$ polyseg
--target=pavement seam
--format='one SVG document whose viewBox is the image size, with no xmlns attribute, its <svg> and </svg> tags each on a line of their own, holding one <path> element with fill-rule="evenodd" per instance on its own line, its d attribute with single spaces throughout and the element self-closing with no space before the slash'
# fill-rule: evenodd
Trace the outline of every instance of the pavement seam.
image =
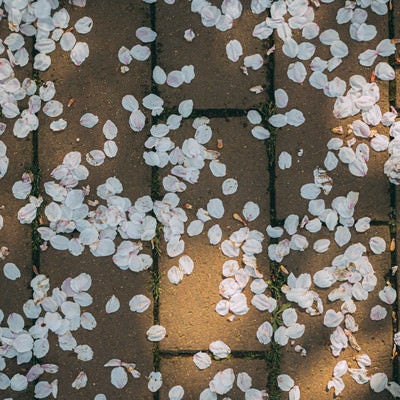
<svg viewBox="0 0 400 400">
<path fill-rule="evenodd" d="M 32 279 L 40 273 L 40 254 L 41 250 L 40 246 L 42 242 L 39 232 L 37 230 L 41 223 L 41 214 L 43 210 L 43 203 L 36 211 L 36 215 L 31 224 L 31 267 Z M 41 174 L 39 160 L 39 126 L 37 129 L 31 132 L 32 138 L 32 153 L 31 165 L 28 171 L 31 174 L 32 184 L 30 195 L 38 198 L 41 194 L 40 184 L 41 182 Z M 39 52 L 34 48 L 35 42 L 35 38 L 33 38 L 32 45 L 32 50 L 30 55 L 32 58 L 32 80 L 37 84 L 36 94 L 39 94 L 40 81 L 40 72 L 33 67 L 33 61 L 35 56 Z M 32 357 L 29 364 L 32 368 L 35 364 L 40 364 L 40 360 L 32 353 Z M 31 319 L 32 326 L 34 326 L 37 319 Z M 33 381 L 34 387 L 39 380 L 39 377 Z M 31 292 L 33 299 L 33 288 Z"/>
<path fill-rule="evenodd" d="M 160 284 L 161 276 L 159 268 L 160 244 L 160 238 L 162 231 L 162 226 L 157 219 L 156 235 L 152 243 L 152 253 L 153 263 L 151 269 L 151 289 L 153 297 L 153 324 L 156 325 L 160 324 Z M 151 197 L 153 202 L 161 199 L 161 188 L 159 167 L 153 166 L 151 170 Z M 157 64 L 157 39 L 150 43 L 151 51 L 150 75 L 151 83 L 151 93 L 158 95 L 158 88 L 152 77 L 152 75 L 154 68 Z M 153 342 L 153 371 L 160 371 L 161 361 L 160 347 L 159 342 Z M 156 32 L 156 3 L 149 4 L 150 18 L 150 26 L 153 31 Z M 153 393 L 153 400 L 160 400 L 160 394 L 158 390 Z M 151 116 L 152 125 L 156 124 L 158 119 L 156 116 Z"/>
<path fill-rule="evenodd" d="M 263 112 L 265 126 L 270 132 L 270 138 L 265 141 L 267 155 L 269 176 L 268 188 L 269 198 L 270 225 L 277 226 L 276 203 L 276 149 L 277 129 L 269 124 L 268 119 L 274 114 L 275 108 L 274 94 L 275 90 L 274 82 L 275 72 L 275 66 L 274 51 L 269 56 L 266 66 L 266 76 L 268 101 L 265 106 Z M 281 392 L 277 383 L 277 377 L 280 373 L 281 355 L 281 350 L 280 345 L 271 339 L 270 348 L 264 352 L 264 359 L 266 364 L 267 374 L 267 391 L 271 400 L 279 400 L 281 397 Z M 268 282 L 268 286 L 271 292 L 271 296 L 277 301 L 277 305 L 271 316 L 271 322 L 274 332 L 278 327 L 282 325 L 281 315 L 283 308 L 281 297 L 281 287 L 287 280 L 279 263 L 269 260 L 269 266 L 270 276 Z M 272 34 L 271 36 L 265 43 L 266 49 L 274 48 L 274 38 Z M 269 238 L 268 245 L 275 243 L 277 239 Z"/>
<path fill-rule="evenodd" d="M 391 268 L 385 277 L 386 281 L 395 289 L 397 294 L 399 294 L 396 269 L 397 267 L 397 217 L 397 199 L 396 186 L 392 182 L 390 185 L 390 206 L 391 212 L 389 225 L 390 237 Z M 399 382 L 399 362 L 398 358 L 397 347 L 395 343 L 393 343 L 392 358 L 392 378 L 395 382 Z M 398 295 L 395 301 L 392 305 L 392 311 L 391 315 L 392 319 L 392 330 L 393 336 L 399 329 L 399 313 L 398 308 L 399 306 Z M 393 3 L 390 0 L 388 16 L 388 25 L 389 37 L 391 40 L 395 39 L 394 14 Z M 391 108 L 396 108 L 397 88 L 397 80 L 395 79 L 389 82 L 389 103 Z M 388 60 L 390 65 L 394 68 L 396 68 L 396 55 L 391 55 Z"/>
<path fill-rule="evenodd" d="M 239 359 L 254 359 L 265 360 L 265 351 L 237 350 L 231 350 L 231 352 L 226 359 L 236 358 Z M 182 357 L 183 358 L 187 357 L 191 357 L 197 353 L 200 352 L 208 353 L 210 351 L 207 349 L 191 349 L 189 350 L 160 350 L 160 355 L 164 358 Z M 214 360 L 220 360 L 219 358 L 213 357 Z"/>
</svg>

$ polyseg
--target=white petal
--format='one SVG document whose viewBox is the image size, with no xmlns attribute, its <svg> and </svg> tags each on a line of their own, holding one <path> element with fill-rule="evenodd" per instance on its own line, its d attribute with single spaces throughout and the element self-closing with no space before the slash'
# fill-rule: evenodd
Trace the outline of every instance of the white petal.
<svg viewBox="0 0 400 400">
<path fill-rule="evenodd" d="M 279 156 L 278 161 L 279 168 L 283 170 L 286 169 L 290 168 L 292 165 L 292 157 L 288 152 L 284 151 L 282 152 L 281 152 Z"/>
<path fill-rule="evenodd" d="M 107 301 L 106 306 L 106 313 L 108 314 L 113 313 L 119 310 L 120 306 L 120 303 L 118 298 L 114 295 L 112 295 L 112 297 Z"/>
<path fill-rule="evenodd" d="M 244 65 L 249 68 L 252 68 L 253 70 L 257 70 L 261 68 L 263 66 L 264 62 L 264 61 L 261 55 L 259 54 L 253 54 L 255 55 L 247 56 L 244 59 Z"/>
<path fill-rule="evenodd" d="M 149 43 L 154 41 L 156 39 L 157 35 L 157 33 L 150 28 L 148 27 L 141 27 L 136 30 L 136 37 L 140 40 L 145 43 Z"/>
<path fill-rule="evenodd" d="M 230 41 L 229 41 L 227 45 L 226 46 L 226 53 L 229 59 L 234 62 L 237 62 L 242 55 L 243 55 L 243 51 L 241 43 L 237 40 L 235 39 Z"/>
<path fill-rule="evenodd" d="M 331 328 L 333 327 L 337 327 L 343 321 L 344 317 L 341 311 L 337 312 L 336 312 L 333 310 L 329 309 L 325 314 L 324 319 L 324 325 Z"/>
<path fill-rule="evenodd" d="M 134 312 L 138 312 L 141 313 L 147 310 L 151 304 L 151 302 L 149 298 L 144 295 L 137 295 L 133 297 L 132 298 L 129 303 L 130 310 Z"/>
<path fill-rule="evenodd" d="M 72 387 L 78 390 L 85 387 L 87 384 L 88 378 L 85 372 L 83 371 L 81 371 L 72 383 Z"/>
<path fill-rule="evenodd" d="M 219 219 L 223 217 L 224 213 L 224 208 L 223 204 L 221 200 L 217 198 L 215 198 L 208 201 L 207 206 L 207 211 L 211 217 Z"/>
<path fill-rule="evenodd" d="M 60 119 L 56 121 L 51 122 L 50 127 L 51 130 L 55 132 L 58 132 L 64 130 L 67 126 L 67 121 L 61 118 L 62 119 Z"/>
<path fill-rule="evenodd" d="M 183 271 L 181 271 L 178 267 L 174 266 L 172 266 L 168 271 L 167 276 L 170 282 L 175 285 L 179 284 L 182 281 L 183 277 Z"/>
<path fill-rule="evenodd" d="M 252 384 L 252 378 L 245 372 L 239 372 L 237 378 L 237 385 L 239 389 L 243 392 L 245 392 L 251 388 Z"/>
<path fill-rule="evenodd" d="M 288 112 L 285 113 L 285 115 L 287 119 L 287 123 L 290 125 L 297 127 L 301 125 L 306 121 L 302 112 L 296 109 L 293 109 Z"/>
<path fill-rule="evenodd" d="M 361 233 L 367 231 L 370 227 L 370 223 L 371 219 L 368 217 L 364 217 L 362 218 L 361 218 L 356 222 L 355 227 L 356 231 Z"/>
<path fill-rule="evenodd" d="M 107 157 L 112 158 L 116 157 L 116 156 L 118 152 L 118 148 L 116 142 L 112 140 L 108 140 L 104 143 L 103 150 L 104 153 Z"/>
<path fill-rule="evenodd" d="M 285 374 L 280 374 L 277 378 L 277 382 L 280 389 L 284 391 L 289 391 L 294 385 L 294 381 L 289 375 Z"/>
<path fill-rule="evenodd" d="M 140 45 L 136 45 L 131 48 L 130 52 L 133 58 L 139 61 L 145 61 L 149 58 L 151 54 L 151 49 L 150 51 L 149 47 Z"/>
<path fill-rule="evenodd" d="M 119 389 L 121 389 L 126 386 L 126 385 L 128 381 L 128 376 L 126 371 L 123 367 L 119 366 L 112 369 L 111 374 L 111 381 L 112 385 Z"/>
<path fill-rule="evenodd" d="M 174 88 L 176 88 L 180 86 L 184 83 L 184 76 L 182 72 L 180 71 L 175 70 L 170 72 L 167 77 L 166 83 L 170 86 Z"/>
<path fill-rule="evenodd" d="M 259 215 L 260 214 L 260 210 L 259 206 L 255 203 L 251 201 L 247 201 L 249 202 L 246 202 L 243 208 L 242 212 L 245 219 L 250 222 L 255 220 Z"/>
<path fill-rule="evenodd" d="M 230 195 L 236 193 L 236 192 L 238 188 L 238 183 L 236 179 L 232 178 L 229 178 L 225 180 L 222 185 L 222 191 L 224 195 Z"/>
<path fill-rule="evenodd" d="M 209 165 L 210 169 L 212 173 L 215 177 L 224 177 L 226 174 L 226 165 L 221 162 L 218 160 L 212 160 Z"/>
<path fill-rule="evenodd" d="M 210 389 L 218 394 L 225 394 L 230 390 L 232 389 L 235 378 L 235 376 L 232 368 L 229 368 L 218 372 L 210 382 L 209 385 Z"/>
<path fill-rule="evenodd" d="M 394 80 L 395 78 L 395 72 L 394 70 L 388 63 L 384 62 L 379 62 L 375 67 L 375 73 L 377 78 L 383 80 L 387 81 Z"/>
<path fill-rule="evenodd" d="M 13 376 L 10 381 L 10 388 L 14 391 L 22 391 L 26 389 L 28 385 L 28 383 L 27 379 L 24 375 L 18 374 L 17 374 Z"/>
<path fill-rule="evenodd" d="M 76 66 L 80 66 L 86 59 L 89 55 L 89 46 L 84 42 L 77 42 L 72 50 L 70 54 L 70 57 L 73 62 Z"/>
<path fill-rule="evenodd" d="M 14 340 L 12 344 L 15 349 L 18 353 L 22 353 L 27 352 L 32 350 L 34 341 L 32 337 L 28 334 L 22 333 L 17 336 Z"/>
<path fill-rule="evenodd" d="M 119 49 L 118 54 L 118 60 L 123 64 L 126 66 L 130 64 L 133 58 L 129 49 L 124 46 L 123 46 Z"/>
<path fill-rule="evenodd" d="M 253 136 L 257 139 L 262 140 L 267 139 L 270 137 L 270 133 L 269 130 L 261 126 L 255 126 L 252 130 L 251 132 Z"/>
<path fill-rule="evenodd" d="M 21 273 L 18 267 L 13 263 L 6 263 L 3 268 L 3 272 L 6 278 L 11 280 L 15 280 L 21 277 Z"/>
<path fill-rule="evenodd" d="M 131 114 L 129 118 L 129 124 L 132 130 L 136 132 L 140 132 L 143 128 L 145 124 L 146 118 L 142 111 L 140 110 L 134 110 Z"/>
<path fill-rule="evenodd" d="M 293 81 L 297 83 L 303 83 L 307 75 L 307 72 L 303 63 L 298 61 L 297 62 L 289 64 L 287 74 L 289 78 Z"/>
<path fill-rule="evenodd" d="M 341 247 L 348 243 L 351 239 L 351 233 L 348 227 L 342 226 L 338 226 L 335 232 L 335 242 Z"/>
<path fill-rule="evenodd" d="M 148 388 L 150 392 L 155 392 L 159 390 L 162 385 L 163 381 L 162 380 L 162 375 L 160 372 L 156 372 L 154 371 L 150 373 L 149 377 Z"/>
<path fill-rule="evenodd" d="M 163 69 L 159 66 L 158 65 L 154 67 L 153 72 L 153 78 L 154 82 L 160 85 L 164 84 L 167 80 L 167 75 Z"/>
<path fill-rule="evenodd" d="M 247 118 L 251 124 L 256 125 L 261 123 L 262 121 L 262 117 L 260 113 L 256 110 L 249 110 L 247 114 Z"/>
<path fill-rule="evenodd" d="M 375 305 L 377 306 L 372 307 L 370 313 L 370 319 L 376 321 L 384 319 L 387 315 L 387 312 L 385 308 L 379 305 Z"/>
<path fill-rule="evenodd" d="M 201 352 L 197 352 L 193 357 L 193 361 L 196 366 L 201 370 L 208 368 L 211 364 L 211 358 L 207 353 Z"/>
<path fill-rule="evenodd" d="M 256 336 L 260 343 L 265 344 L 271 343 L 270 342 L 273 335 L 273 329 L 271 324 L 267 321 L 266 321 L 262 324 L 261 324 L 257 330 Z"/>
<path fill-rule="evenodd" d="M 178 385 L 176 385 L 169 390 L 168 395 L 170 400 L 179 400 L 183 399 L 184 394 L 184 390 L 182 386 Z"/>
<path fill-rule="evenodd" d="M 157 342 L 162 340 L 166 335 L 166 330 L 163 326 L 159 325 L 154 325 L 150 328 L 149 328 L 147 332 L 146 331 L 147 339 L 150 341 Z"/>
<path fill-rule="evenodd" d="M 373 391 L 377 393 L 381 392 L 387 387 L 388 381 L 387 375 L 385 373 L 381 372 L 382 373 L 375 373 L 375 374 L 371 376 L 370 382 L 370 386 Z"/>
<path fill-rule="evenodd" d="M 193 100 L 185 100 L 181 102 L 178 107 L 178 110 L 180 114 L 183 118 L 187 118 L 192 113 L 193 107 Z"/>
<path fill-rule="evenodd" d="M 74 351 L 77 355 L 78 360 L 85 361 L 91 361 L 93 358 L 93 351 L 91 347 L 87 345 L 80 345 L 75 347 Z"/>
<path fill-rule="evenodd" d="M 276 89 L 274 93 L 276 107 L 281 108 L 283 108 L 287 106 L 288 102 L 288 97 L 287 93 L 284 89 L 278 88 L 280 89 Z"/>
<path fill-rule="evenodd" d="M 285 126 L 287 123 L 287 116 L 284 114 L 275 114 L 270 117 L 268 121 L 272 126 L 279 128 Z"/>
<path fill-rule="evenodd" d="M 215 245 L 219 243 L 221 241 L 222 237 L 222 231 L 219 225 L 217 224 L 215 224 L 209 229 L 207 235 L 209 239 L 210 243 L 210 244 Z"/>
<path fill-rule="evenodd" d="M 93 20 L 89 17 L 85 17 L 87 16 L 80 18 L 75 24 L 74 26 L 76 31 L 79 33 L 84 34 L 86 34 L 90 32 L 93 26 Z"/>
<path fill-rule="evenodd" d="M 328 239 L 319 239 L 314 243 L 313 248 L 316 252 L 321 253 L 323 253 L 327 251 L 329 247 L 330 243 L 330 240 Z"/>
<path fill-rule="evenodd" d="M 190 275 L 193 271 L 194 267 L 194 263 L 192 259 L 187 255 L 183 255 L 179 260 L 179 269 L 186 275 Z"/>
<path fill-rule="evenodd" d="M 103 151 L 101 150 L 93 150 L 86 154 L 86 160 L 90 165 L 95 166 L 99 166 L 103 164 L 105 160 L 105 155 Z"/>
<path fill-rule="evenodd" d="M 210 342 L 209 348 L 210 352 L 216 357 L 222 359 L 227 357 L 231 352 L 231 348 L 222 341 L 218 340 L 211 343 Z"/>
<path fill-rule="evenodd" d="M 311 200 L 316 199 L 319 195 L 321 191 L 321 190 L 317 185 L 313 183 L 308 183 L 310 184 L 306 184 L 301 187 L 301 197 L 305 199 Z"/>
<path fill-rule="evenodd" d="M 379 134 L 377 134 L 371 139 L 370 144 L 371 148 L 376 151 L 385 151 L 388 149 L 389 143 L 389 139 L 387 136 Z"/>
<path fill-rule="evenodd" d="M 384 239 L 380 237 L 376 236 L 370 239 L 369 243 L 371 250 L 374 254 L 382 254 L 386 249 L 386 243 Z"/>
<path fill-rule="evenodd" d="M 316 48 L 312 43 L 304 42 L 298 46 L 298 53 L 297 57 L 302 60 L 309 60 L 314 55 Z"/>
<path fill-rule="evenodd" d="M 43 53 L 40 53 L 36 55 L 34 59 L 34 69 L 41 71 L 44 71 L 48 69 L 51 64 L 51 58 L 47 55 Z M 0 75 L 1 77 L 1 73 Z"/>
<path fill-rule="evenodd" d="M 397 295 L 396 290 L 394 289 L 390 286 L 385 286 L 379 293 L 379 298 L 384 302 L 387 304 L 392 304 L 395 302 Z"/>
<path fill-rule="evenodd" d="M 276 309 L 277 303 L 275 299 L 271 297 L 264 294 L 258 294 L 254 295 L 251 301 L 251 304 L 255 306 L 258 310 L 263 311 L 267 311 L 271 313 Z"/>
<path fill-rule="evenodd" d="M 80 124 L 85 127 L 90 128 L 94 127 L 99 121 L 99 117 L 91 113 L 85 113 L 80 119 Z"/>
</svg>

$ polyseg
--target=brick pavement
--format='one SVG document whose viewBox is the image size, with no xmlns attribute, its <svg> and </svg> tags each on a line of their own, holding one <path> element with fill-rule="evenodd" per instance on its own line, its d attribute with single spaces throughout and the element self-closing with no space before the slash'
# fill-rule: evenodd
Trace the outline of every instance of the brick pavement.
<svg viewBox="0 0 400 400">
<path fill-rule="evenodd" d="M 42 116 L 38 133 L 38 157 L 42 184 L 50 179 L 50 173 L 69 151 L 79 151 L 84 155 L 93 148 L 101 149 L 104 141 L 100 127 L 109 118 L 118 126 L 118 156 L 99 167 L 89 166 L 90 176 L 83 184 L 91 187 L 90 199 L 95 200 L 95 188 L 111 176 L 117 176 L 125 187 L 122 195 L 134 200 L 147 194 L 159 199 L 165 192 L 156 185 L 169 172 L 148 167 L 142 157 L 144 143 L 149 135 L 149 123 L 140 134 L 132 132 L 128 124 L 129 113 L 120 107 L 122 96 L 132 94 L 139 100 L 154 90 L 164 99 L 167 117 L 183 99 L 193 99 L 195 111 L 179 130 L 169 135 L 176 145 L 193 136 L 193 116 L 209 116 L 213 137 L 206 147 L 221 153 L 220 160 L 227 166 L 227 177 L 238 179 L 239 189 L 235 195 L 224 197 L 225 215 L 219 221 L 224 238 L 244 225 L 232 218 L 233 213 L 240 213 L 246 201 L 254 201 L 260 206 L 261 216 L 248 226 L 264 233 L 267 225 L 280 224 L 289 213 L 307 214 L 307 202 L 299 196 L 300 186 L 311 181 L 314 168 L 322 165 L 326 152 L 326 141 L 333 136 L 331 129 L 340 123 L 332 117 L 333 100 L 305 84 L 297 85 L 287 79 L 286 70 L 289 60 L 281 54 L 281 41 L 275 36 L 276 52 L 270 56 L 265 55 L 272 42 L 250 38 L 253 26 L 264 18 L 252 14 L 247 6 L 232 30 L 224 32 L 202 26 L 199 15 L 191 13 L 188 2 L 146 4 L 139 0 L 117 2 L 89 1 L 84 9 L 68 6 L 72 24 L 86 14 L 94 19 L 93 31 L 83 37 L 90 45 L 90 57 L 78 68 L 71 64 L 67 52 L 57 49 L 52 55 L 52 65 L 47 71 L 38 73 L 41 81 L 54 80 L 57 89 L 56 99 L 63 103 L 68 130 L 54 134 L 49 128 L 49 119 Z M 49 276 L 52 287 L 60 286 L 65 278 L 87 272 L 93 277 L 91 292 L 94 302 L 84 309 L 95 316 L 98 325 L 93 331 L 79 330 L 75 334 L 78 344 L 89 344 L 94 351 L 94 360 L 86 363 L 78 360 L 73 353 L 61 351 L 55 337 L 50 337 L 50 350 L 44 361 L 58 364 L 59 399 L 89 399 L 102 392 L 109 398 L 167 399 L 169 389 L 175 385 L 183 385 L 187 399 L 196 399 L 217 371 L 227 368 L 249 373 L 256 389 L 273 388 L 275 373 L 267 362 L 272 346 L 259 344 L 255 334 L 259 325 L 270 318 L 270 314 L 251 307 L 248 313 L 230 320 L 215 313 L 222 265 L 226 258 L 217 246 L 210 246 L 207 237 L 208 222 L 202 234 L 191 238 L 184 234 L 186 252 L 194 261 L 195 271 L 176 286 L 168 282 L 167 271 L 178 259 L 169 257 L 161 239 L 160 251 L 151 270 L 139 273 L 118 270 L 109 257 L 95 258 L 87 249 L 79 258 L 50 248 L 40 254 L 40 272 Z M 31 228 L 15 222 L 15 215 L 22 203 L 12 199 L 11 186 L 31 166 L 32 139 L 15 139 L 9 125 L 4 137 L 11 162 L 7 175 L 1 181 L 0 203 L 6 206 L 0 212 L 5 220 L 5 228 L 0 231 L 0 244 L 10 248 L 9 262 L 14 262 L 23 270 L 22 279 L 15 282 L 0 278 L 0 293 L 13 293 L 2 298 L 1 308 L 6 316 L 21 307 L 30 294 L 28 283 L 32 276 Z M 368 176 L 355 179 L 343 164 L 330 174 L 335 182 L 332 193 L 324 198 L 327 202 L 354 189 L 361 193 L 354 217 L 370 216 L 375 224 L 366 234 L 352 234 L 352 241 L 367 243 L 370 237 L 380 235 L 388 243 L 398 235 L 392 230 L 399 196 L 382 172 L 387 153 L 371 153 Z M 329 352 L 329 335 L 332 329 L 322 326 L 323 316 L 310 317 L 298 308 L 299 322 L 306 325 L 306 334 L 295 342 L 307 348 L 308 357 L 301 357 L 290 344 L 279 349 L 281 357 L 280 371 L 292 376 L 300 387 L 302 398 L 334 398 L 325 389 L 337 360 Z M 376 289 L 366 302 L 357 304 L 360 329 L 355 338 L 372 359 L 370 374 L 383 371 L 392 377 L 392 321 L 389 315 L 384 321 L 369 321 L 369 309 L 379 302 Z M 277 129 L 266 144 L 250 136 L 251 126 L 245 116 L 249 109 L 258 109 L 265 114 L 274 88 L 284 88 L 289 94 L 288 108 L 300 108 L 307 119 L 302 127 Z M 194 219 L 198 208 L 205 208 L 209 199 L 222 196 L 221 185 L 224 178 L 214 178 L 207 165 L 201 172 L 199 183 L 188 188 L 180 197 L 190 222 Z M 361 51 L 372 47 L 389 34 L 388 18 L 369 13 L 368 22 L 379 26 L 377 39 L 363 44 L 351 42 L 347 24 L 339 28 L 340 37 L 350 45 L 350 54 L 339 69 L 341 78 L 347 80 L 355 70 L 369 78 L 369 68 L 360 70 L 356 57 Z M 146 62 L 132 61 L 126 74 L 121 74 L 117 54 L 121 46 L 131 47 L 139 42 L 135 37 L 135 30 L 141 26 L 151 26 L 159 34 L 151 47 L 153 54 Z M 330 263 L 344 249 L 332 244 L 329 252 L 322 255 L 308 249 L 304 252 L 294 252 L 281 263 L 296 275 L 306 272 L 312 274 Z M 238 65 L 226 59 L 225 44 L 232 39 L 242 40 L 245 54 L 262 53 L 265 57 L 265 67 L 244 76 Z M 156 86 L 151 80 L 152 67 L 159 65 L 168 72 L 188 64 L 195 65 L 196 76 L 191 84 L 174 89 L 164 85 Z M 102 367 L 112 357 L 136 364 L 143 377 L 130 381 L 121 392 L 110 384 L 110 369 Z M 194 366 L 191 357 L 195 351 L 207 351 L 213 340 L 223 340 L 232 348 L 233 356 L 227 360 L 213 361 L 211 368 L 201 371 Z M 369 255 L 378 279 L 377 289 L 384 286 L 387 273 L 396 262 L 396 252 L 387 249 L 383 255 Z M 357 385 L 346 375 L 344 397 L 362 399 L 390 399 L 389 393 L 373 394 L 368 385 Z M 325 29 L 333 27 L 338 4 L 323 4 L 315 10 L 317 22 Z M 267 282 L 276 279 L 278 264 L 270 262 L 266 254 L 269 238 L 263 242 L 263 254 L 258 257 L 259 269 Z M 128 306 L 130 297 L 142 293 L 152 299 L 152 307 L 143 314 L 132 313 Z M 165 326 L 168 336 L 157 345 L 146 340 L 146 331 L 154 322 Z M 163 374 L 164 386 L 154 395 L 147 390 L 147 377 L 154 368 Z M 100 123 L 92 129 L 83 128 L 78 121 L 86 111 L 99 115 Z M 276 164 L 280 151 L 288 151 L 293 157 L 293 168 L 281 171 Z M 394 87 L 378 81 L 382 96 L 380 105 L 386 112 Z M 78 392 L 70 384 L 82 369 L 88 374 L 89 384 Z M 113 314 L 105 314 L 105 303 L 115 293 L 121 302 L 121 309 Z M 16 394 L 7 390 L 3 395 L 18 399 L 33 398 L 33 388 L 30 384 L 29 391 Z M 25 372 L 30 366 L 18 366 L 10 360 L 5 373 Z M 399 9 L 395 4 L 392 21 L 395 38 L 399 31 Z M 347 349 L 340 357 L 354 367 L 355 350 Z M 183 33 L 190 26 L 197 34 L 192 44 L 183 40 Z M 152 280 L 160 277 L 159 299 L 152 298 Z M 339 308 L 326 300 L 326 289 L 319 292 L 326 308 Z M 147 122 L 164 122 L 165 116 L 153 117 L 146 111 Z M 236 387 L 228 395 L 234 400 L 245 397 Z M 261 84 L 266 90 L 260 94 L 251 93 L 249 88 Z M 318 47 L 318 56 L 328 58 L 327 48 Z M 324 228 L 318 236 L 334 237 Z M 306 233 L 311 245 L 317 236 Z M 245 293 L 250 304 L 251 293 L 247 287 Z M 223 147 L 217 148 L 217 139 L 222 139 Z M 151 253 L 150 244 L 145 244 L 146 253 Z M 346 126 L 351 119 L 339 122 Z M 278 398 L 276 393 L 271 392 L 271 398 Z M 66 107 L 71 98 L 75 103 Z"/>
</svg>

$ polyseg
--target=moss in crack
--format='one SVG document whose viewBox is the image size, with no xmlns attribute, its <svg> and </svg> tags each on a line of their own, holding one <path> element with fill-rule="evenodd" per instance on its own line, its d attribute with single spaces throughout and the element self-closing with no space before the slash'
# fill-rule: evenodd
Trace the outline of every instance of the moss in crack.
<svg viewBox="0 0 400 400">
<path fill-rule="evenodd" d="M 32 263 L 37 270 L 39 270 L 40 264 L 40 247 L 42 243 L 42 240 L 38 231 L 37 230 L 41 224 L 42 216 L 43 214 L 44 204 L 43 201 L 39 208 L 37 208 L 36 215 L 35 219 L 32 221 L 31 226 L 32 230 L 31 234 L 32 246 Z M 34 165 L 27 171 L 31 175 L 32 183 L 31 195 L 35 197 L 39 197 L 41 193 L 40 188 L 40 181 L 41 177 L 40 170 L 37 164 L 35 154 L 33 156 L 34 161 Z"/>
<path fill-rule="evenodd" d="M 157 167 L 152 167 L 151 178 L 151 197 L 153 201 L 160 200 L 161 198 L 161 178 L 159 172 L 159 168 Z"/>
<path fill-rule="evenodd" d="M 155 237 L 151 240 L 153 256 L 157 256 L 158 257 L 162 255 L 161 247 L 160 242 L 161 244 L 161 239 L 163 231 L 163 226 L 159 223 L 157 223 Z"/>
<path fill-rule="evenodd" d="M 160 284 L 161 276 L 160 272 L 157 268 L 153 268 L 150 279 L 151 291 L 155 302 L 155 306 L 158 308 L 158 304 L 160 296 L 161 290 Z M 157 311 L 158 314 L 158 309 Z M 157 319 L 158 321 L 158 316 Z"/>
<path fill-rule="evenodd" d="M 280 347 L 278 343 L 272 342 L 270 350 L 265 352 L 265 357 L 266 365 L 268 373 L 267 384 L 268 399 L 273 400 L 279 400 L 281 397 L 281 392 L 278 386 L 277 378 L 280 373 L 280 368 L 281 358 Z"/>
</svg>

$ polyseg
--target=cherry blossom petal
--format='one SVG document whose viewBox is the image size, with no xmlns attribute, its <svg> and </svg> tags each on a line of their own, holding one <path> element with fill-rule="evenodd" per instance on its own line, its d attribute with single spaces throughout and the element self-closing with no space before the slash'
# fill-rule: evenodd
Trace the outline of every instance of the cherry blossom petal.
<svg viewBox="0 0 400 400">
<path fill-rule="evenodd" d="M 243 54 L 243 51 L 241 43 L 237 40 L 235 39 L 230 41 L 229 41 L 227 45 L 226 46 L 226 53 L 229 59 L 230 60 L 236 63 Z"/>
</svg>

